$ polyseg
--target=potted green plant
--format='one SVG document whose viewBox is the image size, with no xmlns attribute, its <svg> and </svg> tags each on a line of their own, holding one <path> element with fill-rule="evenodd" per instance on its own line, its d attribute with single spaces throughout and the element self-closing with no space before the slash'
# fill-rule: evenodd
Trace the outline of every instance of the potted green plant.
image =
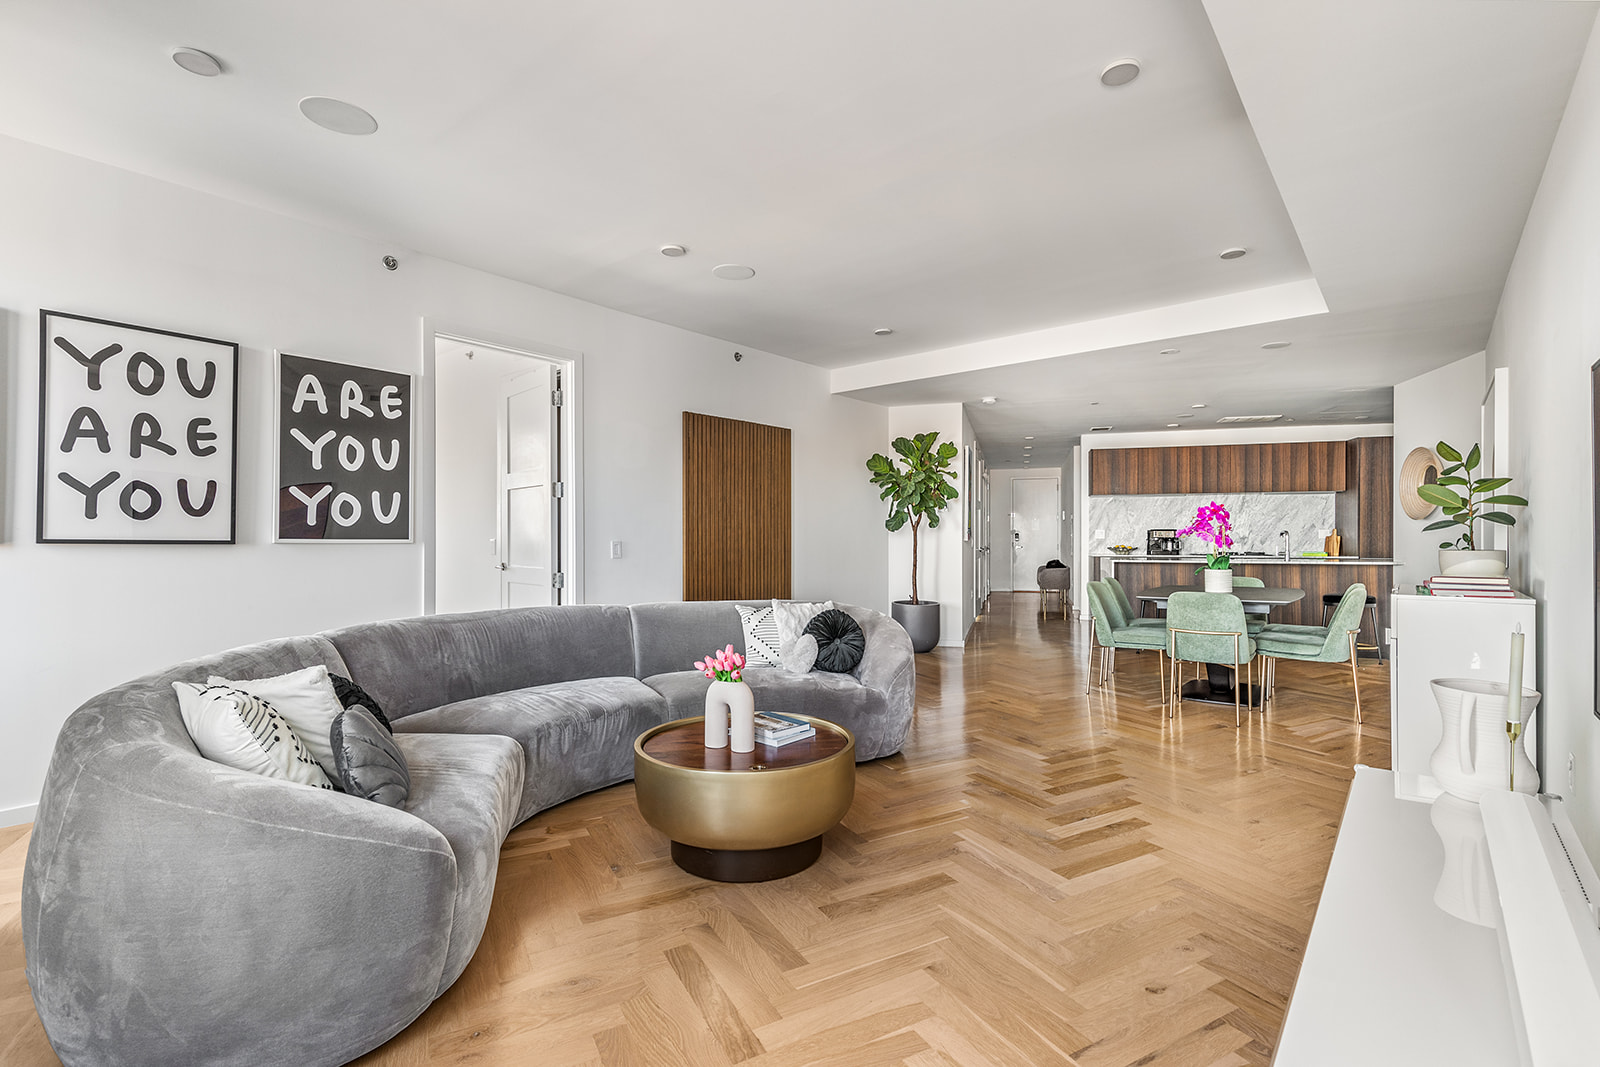
<svg viewBox="0 0 1600 1067">
<path fill-rule="evenodd" d="M 1503 550 L 1484 550 L 1477 547 L 1476 524 L 1480 520 L 1506 526 L 1515 526 L 1516 518 L 1502 510 L 1482 510 L 1487 506 L 1526 506 L 1529 502 L 1520 496 L 1495 492 L 1511 482 L 1509 477 L 1477 478 L 1475 472 L 1482 458 L 1479 446 L 1475 443 L 1466 456 L 1441 440 L 1435 451 L 1448 465 L 1440 471 L 1436 483 L 1418 486 L 1417 495 L 1425 501 L 1441 508 L 1446 516 L 1424 527 L 1428 531 L 1460 527 L 1461 531 L 1454 541 L 1440 542 L 1439 567 L 1442 575 L 1498 577 L 1505 574 L 1508 554 Z"/>
<path fill-rule="evenodd" d="M 959 496 L 951 478 L 950 464 L 960 451 L 953 442 L 938 443 L 938 432 L 927 432 L 910 438 L 901 436 L 892 442 L 892 449 L 904 462 L 903 470 L 891 458 L 877 452 L 866 462 L 872 484 L 881 488 L 880 499 L 890 502 L 885 528 L 895 533 L 910 523 L 912 542 L 910 599 L 894 601 L 890 613 L 910 634 L 915 652 L 922 653 L 936 647 L 940 634 L 939 603 L 918 598 L 918 535 L 924 519 L 930 529 L 939 526 L 939 513 Z"/>
</svg>

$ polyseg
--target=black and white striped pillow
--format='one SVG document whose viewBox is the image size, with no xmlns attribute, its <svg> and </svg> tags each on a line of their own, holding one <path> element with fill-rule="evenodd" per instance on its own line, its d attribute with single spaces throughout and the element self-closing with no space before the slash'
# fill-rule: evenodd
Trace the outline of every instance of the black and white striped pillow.
<svg viewBox="0 0 1600 1067">
<path fill-rule="evenodd" d="M 738 605 L 738 610 L 744 637 L 746 666 L 781 666 L 779 630 L 772 605 L 756 606 Z"/>
</svg>

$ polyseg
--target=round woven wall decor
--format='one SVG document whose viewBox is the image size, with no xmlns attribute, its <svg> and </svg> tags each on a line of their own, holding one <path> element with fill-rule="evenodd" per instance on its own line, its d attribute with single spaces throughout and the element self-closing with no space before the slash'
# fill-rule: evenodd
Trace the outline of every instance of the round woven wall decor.
<svg viewBox="0 0 1600 1067">
<path fill-rule="evenodd" d="M 1442 463 L 1432 450 L 1425 447 L 1417 447 L 1408 454 L 1401 467 L 1397 489 L 1402 508 L 1407 515 L 1414 519 L 1425 519 L 1435 510 L 1436 506 L 1422 499 L 1417 493 L 1417 488 L 1421 485 L 1435 482 Z"/>
</svg>

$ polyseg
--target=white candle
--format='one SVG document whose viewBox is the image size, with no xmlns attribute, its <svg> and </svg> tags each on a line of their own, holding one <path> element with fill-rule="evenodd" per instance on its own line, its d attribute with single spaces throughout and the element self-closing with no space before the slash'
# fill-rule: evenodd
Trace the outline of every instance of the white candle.
<svg viewBox="0 0 1600 1067">
<path fill-rule="evenodd" d="M 1525 637 L 1518 624 L 1511 635 L 1510 656 L 1508 675 L 1508 696 L 1507 721 L 1520 723 L 1522 718 L 1522 686 Z"/>
</svg>

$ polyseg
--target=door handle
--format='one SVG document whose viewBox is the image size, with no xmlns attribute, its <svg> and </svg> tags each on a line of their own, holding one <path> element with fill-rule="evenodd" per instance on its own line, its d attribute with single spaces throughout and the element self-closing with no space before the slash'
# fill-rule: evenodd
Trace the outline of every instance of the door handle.
<svg viewBox="0 0 1600 1067">
<path fill-rule="evenodd" d="M 499 562 L 497 565 L 498 570 L 505 571 L 509 569 L 507 563 L 503 562 Z"/>
</svg>

